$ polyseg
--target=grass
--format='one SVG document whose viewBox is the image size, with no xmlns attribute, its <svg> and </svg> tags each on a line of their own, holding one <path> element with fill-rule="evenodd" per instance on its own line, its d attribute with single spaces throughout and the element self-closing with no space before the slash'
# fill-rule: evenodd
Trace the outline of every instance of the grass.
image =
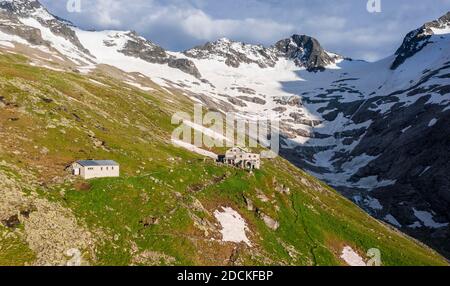
<svg viewBox="0 0 450 286">
<path fill-rule="evenodd" d="M 0 266 L 23 266 L 31 264 L 35 258 L 35 254 L 30 250 L 26 242 L 14 233 L 10 232 L 4 227 L 0 225 L 0 233 L 5 233 L 0 239 Z"/>
</svg>

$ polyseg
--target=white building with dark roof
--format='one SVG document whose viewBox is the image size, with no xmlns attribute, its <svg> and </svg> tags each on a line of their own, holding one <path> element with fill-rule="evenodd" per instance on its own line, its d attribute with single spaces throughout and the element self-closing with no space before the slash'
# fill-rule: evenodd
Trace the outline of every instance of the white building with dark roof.
<svg viewBox="0 0 450 286">
<path fill-rule="evenodd" d="M 261 157 L 259 154 L 253 153 L 246 149 L 239 147 L 235 147 L 228 150 L 225 155 L 219 156 L 219 161 L 223 161 L 224 163 L 238 167 L 244 169 L 252 170 L 255 169 L 259 170 L 261 167 Z"/>
<path fill-rule="evenodd" d="M 114 161 L 110 160 L 81 160 L 73 163 L 71 167 L 72 171 L 72 174 L 76 176 L 80 176 L 85 179 L 101 178 L 116 177 L 120 177 L 120 167 L 118 163 Z"/>
</svg>

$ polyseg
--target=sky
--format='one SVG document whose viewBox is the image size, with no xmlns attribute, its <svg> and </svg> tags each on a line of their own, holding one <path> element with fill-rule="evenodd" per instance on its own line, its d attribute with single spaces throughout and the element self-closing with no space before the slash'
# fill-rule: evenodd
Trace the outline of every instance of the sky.
<svg viewBox="0 0 450 286">
<path fill-rule="evenodd" d="M 398 48 L 406 34 L 422 25 L 443 15 L 450 10 L 450 0 L 235 0 L 39 0 L 54 14 L 71 21 L 80 28 L 100 30 L 112 29 L 117 30 L 134 30 L 146 38 L 168 50 L 180 51 L 224 37 L 238 41 L 269 46 L 294 34 L 305 34 L 317 38 L 326 50 L 357 59 L 373 61 L 389 56 Z M 370 13 L 367 8 L 368 1 L 379 1 L 380 6 L 371 6 L 378 12 Z M 79 1 L 80 11 L 76 4 L 67 9 L 67 2 Z"/>
</svg>

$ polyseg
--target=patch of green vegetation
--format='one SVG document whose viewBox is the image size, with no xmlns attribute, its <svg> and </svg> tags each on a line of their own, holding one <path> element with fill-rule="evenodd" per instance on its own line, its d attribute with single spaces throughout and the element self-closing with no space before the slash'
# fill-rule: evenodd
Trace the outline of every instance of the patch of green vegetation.
<svg viewBox="0 0 450 286">
<path fill-rule="evenodd" d="M 2 234 L 0 237 L 0 266 L 20 266 L 31 265 L 35 258 L 35 255 L 32 250 L 30 250 L 26 242 L 22 240 L 18 234 L 11 232 L 7 230 L 2 226 L 0 226 L 0 234 Z"/>
</svg>

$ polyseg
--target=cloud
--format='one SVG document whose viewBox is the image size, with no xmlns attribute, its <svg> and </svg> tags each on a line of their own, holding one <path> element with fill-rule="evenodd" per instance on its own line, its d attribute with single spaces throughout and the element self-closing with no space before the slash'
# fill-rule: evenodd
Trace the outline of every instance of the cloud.
<svg viewBox="0 0 450 286">
<path fill-rule="evenodd" d="M 113 16 L 113 14 L 119 12 L 122 7 L 119 3 L 119 2 L 112 0 L 98 0 L 97 5 L 97 7 L 92 11 L 96 11 L 97 17 L 93 18 L 96 19 L 96 20 L 100 27 L 114 27 L 121 26 L 121 21 L 120 19 Z"/>
<path fill-rule="evenodd" d="M 141 28 L 146 28 L 152 30 L 152 27 L 157 27 L 165 26 L 169 28 L 177 27 L 189 36 L 195 39 L 205 41 L 224 37 L 244 39 L 246 38 L 251 41 L 264 42 L 269 41 L 276 37 L 290 33 L 294 31 L 293 25 L 278 23 L 270 19 L 256 19 L 252 18 L 238 19 L 215 19 L 198 9 L 180 9 L 177 7 L 171 6 L 171 7 L 163 9 L 141 20 L 140 23 Z"/>
</svg>

